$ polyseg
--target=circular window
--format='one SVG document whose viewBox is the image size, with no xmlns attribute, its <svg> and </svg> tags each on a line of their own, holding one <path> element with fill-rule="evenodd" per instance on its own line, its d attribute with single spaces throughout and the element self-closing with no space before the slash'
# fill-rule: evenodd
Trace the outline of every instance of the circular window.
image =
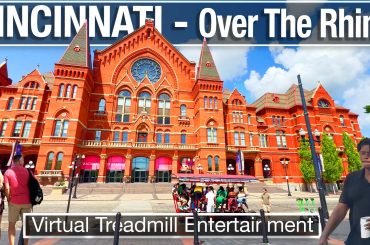
<svg viewBox="0 0 370 245">
<path fill-rule="evenodd" d="M 131 69 L 131 73 L 134 78 L 137 82 L 140 82 L 147 76 L 150 81 L 150 82 L 154 83 L 158 81 L 160 79 L 161 75 L 161 68 L 159 64 L 153 60 L 145 58 L 144 59 L 140 59 L 135 62 L 132 66 Z"/>
</svg>

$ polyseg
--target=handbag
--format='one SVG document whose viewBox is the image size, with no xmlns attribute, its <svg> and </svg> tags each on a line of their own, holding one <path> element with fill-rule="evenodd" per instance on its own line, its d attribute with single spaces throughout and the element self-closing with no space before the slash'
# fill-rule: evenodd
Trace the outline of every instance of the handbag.
<svg viewBox="0 0 370 245">
<path fill-rule="evenodd" d="M 34 176 L 30 170 L 28 170 L 29 174 L 29 185 L 30 199 L 32 206 L 41 204 L 41 203 L 43 200 L 43 192 L 41 187 L 38 181 Z"/>
</svg>

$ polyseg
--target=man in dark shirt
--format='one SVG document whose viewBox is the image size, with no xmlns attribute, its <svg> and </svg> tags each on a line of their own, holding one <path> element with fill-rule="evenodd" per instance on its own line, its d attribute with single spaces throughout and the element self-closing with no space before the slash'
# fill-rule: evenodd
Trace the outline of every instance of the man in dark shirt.
<svg viewBox="0 0 370 245">
<path fill-rule="evenodd" d="M 370 138 L 365 138 L 359 143 L 357 148 L 359 152 L 362 163 L 363 169 L 350 173 L 346 178 L 341 196 L 340 197 L 339 202 L 333 211 L 325 228 L 320 239 L 319 244 L 322 245 L 327 244 L 329 236 L 333 231 L 346 216 L 348 209 L 350 210 L 349 216 L 350 224 L 350 233 L 345 243 L 347 245 L 370 245 L 370 238 L 361 238 L 361 233 L 360 218 L 370 216 Z M 370 219 L 368 219 L 366 225 L 366 229 L 370 231 Z"/>
</svg>

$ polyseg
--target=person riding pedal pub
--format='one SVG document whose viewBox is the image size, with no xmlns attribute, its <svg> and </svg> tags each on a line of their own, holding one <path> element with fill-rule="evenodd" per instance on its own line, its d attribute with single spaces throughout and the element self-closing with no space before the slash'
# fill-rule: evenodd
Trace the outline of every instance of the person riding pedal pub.
<svg viewBox="0 0 370 245">
<path fill-rule="evenodd" d="M 370 245 L 370 167 L 370 138 L 365 138 L 359 142 L 357 149 L 360 155 L 360 159 L 362 163 L 362 169 L 357 171 L 352 172 L 347 175 L 339 201 L 339 202 L 332 212 L 319 241 L 320 245 L 327 244 L 328 240 L 330 241 L 329 236 L 346 216 L 348 210 L 350 210 L 349 216 L 350 226 L 350 232 L 345 243 L 347 245 Z M 361 219 L 363 219 L 364 227 L 361 227 Z M 363 233 L 368 233 L 363 235 L 369 238 L 362 238 L 362 232 Z"/>
<path fill-rule="evenodd" d="M 207 202 L 206 211 L 208 213 L 213 213 L 215 208 L 215 202 L 216 196 L 211 187 L 208 187 L 208 191 L 206 195 Z"/>
<path fill-rule="evenodd" d="M 13 163 L 12 167 L 7 170 L 4 175 L 5 194 L 7 198 L 9 206 L 8 213 L 8 233 L 9 245 L 14 245 L 15 237 L 15 226 L 20 216 L 23 222 L 23 213 L 32 213 L 32 206 L 30 201 L 29 184 L 29 174 L 28 170 L 24 166 L 24 161 L 22 155 L 15 155 L 13 158 Z M 28 239 L 24 239 L 24 244 L 27 245 L 28 243 Z"/>
</svg>

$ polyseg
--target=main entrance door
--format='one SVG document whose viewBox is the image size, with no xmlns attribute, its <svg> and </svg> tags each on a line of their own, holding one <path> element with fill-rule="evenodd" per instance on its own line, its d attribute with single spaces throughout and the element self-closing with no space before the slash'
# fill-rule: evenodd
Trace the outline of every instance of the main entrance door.
<svg viewBox="0 0 370 245">
<path fill-rule="evenodd" d="M 98 174 L 98 171 L 96 170 L 82 170 L 81 173 L 80 178 L 80 182 L 83 183 L 96 182 Z"/>
<path fill-rule="evenodd" d="M 133 159 L 132 174 L 132 182 L 148 182 L 149 168 L 149 158 L 143 157 L 137 157 Z"/>
</svg>

